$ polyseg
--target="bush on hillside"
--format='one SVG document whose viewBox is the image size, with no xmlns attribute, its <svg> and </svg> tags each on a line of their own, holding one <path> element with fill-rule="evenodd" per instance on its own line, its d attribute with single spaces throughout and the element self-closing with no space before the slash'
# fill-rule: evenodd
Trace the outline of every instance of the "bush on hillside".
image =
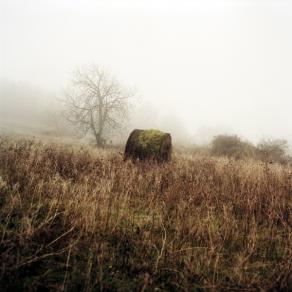
<svg viewBox="0 0 292 292">
<path fill-rule="evenodd" d="M 224 156 L 231 157 L 237 159 L 241 159 L 249 157 L 253 157 L 255 152 L 255 148 L 250 142 L 244 141 L 239 137 L 236 135 L 219 135 L 215 137 L 214 138 L 211 144 L 211 152 L 213 155 L 220 156 Z"/>
<path fill-rule="evenodd" d="M 272 139 L 268 140 L 264 140 L 260 142 L 257 146 L 257 157 L 261 160 L 267 162 L 273 162 L 282 163 L 280 164 L 286 163 L 291 159 L 288 154 L 288 143 L 286 140 L 276 139 Z"/>
</svg>

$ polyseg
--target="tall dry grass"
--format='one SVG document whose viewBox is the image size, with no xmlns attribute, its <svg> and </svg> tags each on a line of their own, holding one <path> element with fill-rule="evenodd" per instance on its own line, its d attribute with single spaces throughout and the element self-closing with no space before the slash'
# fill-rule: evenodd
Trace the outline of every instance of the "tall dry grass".
<svg viewBox="0 0 292 292">
<path fill-rule="evenodd" d="M 203 289 L 218 290 L 244 290 L 252 291 L 262 289 L 291 290 L 292 252 L 292 182 L 291 169 L 278 165 L 271 165 L 253 161 L 239 161 L 201 156 L 196 157 L 177 155 L 170 164 L 140 163 L 125 162 L 119 152 L 94 150 L 86 147 L 50 144 L 31 140 L 17 140 L 2 137 L 0 141 L 0 283 L 1 291 L 25 290 L 32 291 L 98 291 L 191 291 Z"/>
</svg>

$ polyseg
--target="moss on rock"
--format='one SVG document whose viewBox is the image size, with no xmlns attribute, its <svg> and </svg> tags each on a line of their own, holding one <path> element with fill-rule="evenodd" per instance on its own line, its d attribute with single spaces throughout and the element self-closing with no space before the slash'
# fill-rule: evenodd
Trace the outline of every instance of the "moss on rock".
<svg viewBox="0 0 292 292">
<path fill-rule="evenodd" d="M 131 157 L 137 159 L 153 159 L 161 161 L 166 161 L 170 160 L 171 150 L 171 138 L 170 134 L 154 129 L 146 130 L 141 130 L 135 129 L 130 135 L 128 139 L 125 151 L 125 157 L 127 158 Z"/>
<path fill-rule="evenodd" d="M 166 134 L 158 130 L 152 129 L 141 132 L 141 133 L 138 137 L 138 145 L 145 150 L 149 149 L 147 150 L 154 152 L 160 151 L 159 150 L 164 138 L 165 138 Z"/>
</svg>

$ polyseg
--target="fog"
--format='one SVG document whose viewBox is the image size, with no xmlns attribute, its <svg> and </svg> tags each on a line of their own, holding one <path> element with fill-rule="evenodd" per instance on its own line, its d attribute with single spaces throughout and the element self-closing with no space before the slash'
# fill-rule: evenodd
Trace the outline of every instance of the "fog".
<svg viewBox="0 0 292 292">
<path fill-rule="evenodd" d="M 176 140 L 194 143 L 208 142 L 212 136 L 221 133 L 237 134 L 254 142 L 264 138 L 284 138 L 292 143 L 292 124 L 291 120 L 292 94 L 292 2 L 277 0 L 216 1 L 204 0 L 155 0 L 102 0 L 98 1 L 80 0 L 0 0 L 0 123 L 14 125 L 13 121 L 34 123 L 33 118 L 40 119 L 59 109 L 58 103 L 72 71 L 77 66 L 94 63 L 105 67 L 125 85 L 137 90 L 137 99 L 134 104 L 128 128 L 159 128 L 171 132 Z"/>
</svg>

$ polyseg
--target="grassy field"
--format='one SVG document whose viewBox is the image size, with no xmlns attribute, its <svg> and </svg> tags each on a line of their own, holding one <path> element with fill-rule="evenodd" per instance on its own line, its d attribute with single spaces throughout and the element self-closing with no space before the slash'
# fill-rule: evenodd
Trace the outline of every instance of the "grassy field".
<svg viewBox="0 0 292 292">
<path fill-rule="evenodd" d="M 1 137 L 0 145 L 0 291 L 170 291 L 231 290 L 251 291 L 266 290 L 292 290 L 292 170 L 287 166 L 244 160 L 237 161 L 200 155 L 174 154 L 173 162 L 166 164 L 124 162 L 119 150 L 99 150 L 83 146 L 44 143 L 35 140 L 15 139 Z"/>
</svg>

